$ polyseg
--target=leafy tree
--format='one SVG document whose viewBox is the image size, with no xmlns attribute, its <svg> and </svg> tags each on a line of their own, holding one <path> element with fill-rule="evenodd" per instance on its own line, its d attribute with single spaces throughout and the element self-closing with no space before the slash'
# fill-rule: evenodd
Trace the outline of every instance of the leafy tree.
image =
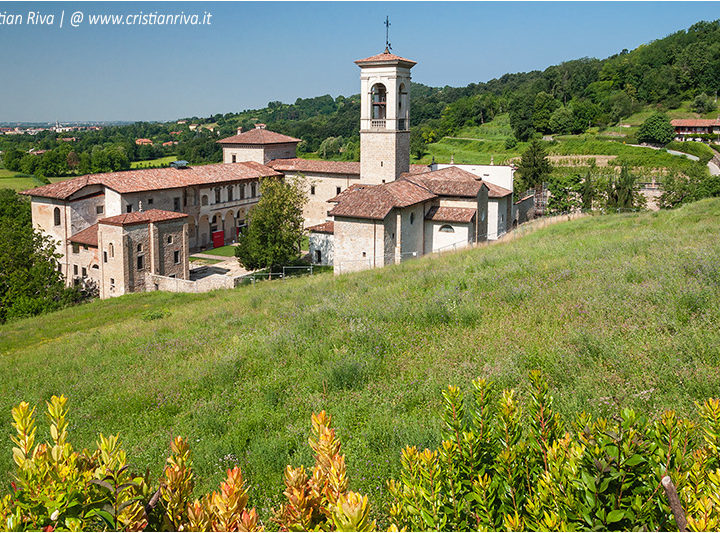
<svg viewBox="0 0 720 533">
<path fill-rule="evenodd" d="M 537 139 L 533 139 L 526 150 L 522 155 L 518 169 L 518 173 L 520 177 L 518 190 L 524 190 L 527 188 L 539 188 L 551 173 L 552 167 L 547 157 L 547 153 L 543 147 L 542 142 Z"/>
<path fill-rule="evenodd" d="M 590 170 L 588 170 L 581 184 L 579 189 L 581 200 L 581 206 L 583 210 L 592 210 L 593 204 L 596 194 L 596 188 Z"/>
<path fill-rule="evenodd" d="M 77 301 L 82 297 L 79 290 L 66 288 L 61 274 L 58 270 L 58 256 L 51 238 L 32 228 L 30 205 L 27 200 L 9 189 L 0 189 L 0 323 L 12 318 L 31 316 L 59 308 L 69 303 Z"/>
<path fill-rule="evenodd" d="M 550 120 L 553 112 L 561 106 L 560 102 L 558 101 L 548 93 L 541 91 L 536 96 L 534 101 L 533 120 L 533 125 L 536 131 L 547 133 L 551 133 Z"/>
<path fill-rule="evenodd" d="M 560 213 L 565 213 L 574 211 L 581 206 L 581 198 L 579 192 L 581 184 L 581 177 L 577 174 L 565 175 L 551 178 L 549 183 L 550 197 L 548 203 L 548 207 L 551 212 Z"/>
<path fill-rule="evenodd" d="M 510 108 L 510 121 L 515 137 L 521 141 L 527 141 L 535 131 L 533 124 L 533 104 L 529 102 L 527 95 L 519 95 L 511 101 Z"/>
<path fill-rule="evenodd" d="M 410 137 L 410 150 L 412 154 L 414 154 L 417 159 L 421 159 L 425 153 L 426 149 L 426 142 L 420 129 L 414 128 L 416 129 L 411 130 Z"/>
<path fill-rule="evenodd" d="M 277 267 L 288 264 L 299 256 L 299 243 L 303 233 L 303 207 L 307 201 L 303 179 L 298 179 L 291 182 L 271 178 L 261 180 L 261 197 L 257 205 L 250 211 L 248 228 L 241 236 L 234 252 L 241 265 L 250 270 Z"/>
<path fill-rule="evenodd" d="M 660 113 L 655 113 L 643 122 L 638 131 L 638 138 L 640 142 L 644 142 L 665 145 L 672 141 L 675 135 L 674 130 L 667 115 Z"/>
<path fill-rule="evenodd" d="M 695 97 L 691 106 L 692 110 L 698 113 L 703 114 L 711 112 L 716 109 L 716 105 L 714 99 L 703 92 Z"/>
<path fill-rule="evenodd" d="M 572 133 L 575 121 L 572 110 L 566 106 L 561 106 L 554 111 L 551 116 L 549 122 L 549 131 L 559 134 L 568 134 Z"/>
<path fill-rule="evenodd" d="M 507 149 L 512 149 L 516 147 L 518 143 L 517 139 L 513 134 L 506 139 L 504 145 L 506 150 Z"/>
<path fill-rule="evenodd" d="M 645 197 L 636 189 L 636 178 L 630 171 L 628 165 L 623 165 L 619 177 L 613 177 L 608 182 L 606 192 L 606 207 L 610 209 L 616 209 L 620 210 L 644 207 L 645 203 Z"/>
<path fill-rule="evenodd" d="M 8 170 L 15 171 L 20 171 L 20 164 L 21 160 L 25 154 L 20 150 L 16 148 L 12 148 L 3 155 L 3 159 L 4 165 Z"/>
<path fill-rule="evenodd" d="M 710 197 L 720 197 L 720 176 L 707 176 L 703 173 L 697 170 L 691 170 L 688 175 L 683 174 L 671 173 L 664 177 L 662 187 L 663 191 L 659 200 L 659 206 L 662 208 L 672 208 L 687 203 Z"/>
</svg>

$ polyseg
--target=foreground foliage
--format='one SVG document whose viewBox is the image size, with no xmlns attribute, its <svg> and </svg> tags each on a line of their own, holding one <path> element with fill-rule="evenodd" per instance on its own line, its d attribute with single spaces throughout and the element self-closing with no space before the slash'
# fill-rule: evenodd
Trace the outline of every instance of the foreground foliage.
<svg viewBox="0 0 720 533">
<path fill-rule="evenodd" d="M 387 482 L 392 499 L 389 509 L 392 530 L 563 530 L 675 530 L 680 522 L 694 532 L 720 529 L 720 400 L 712 399 L 697 404 L 702 424 L 698 425 L 667 410 L 653 422 L 626 407 L 614 419 L 595 418 L 582 411 L 567 425 L 554 410 L 548 384 L 538 370 L 529 375 L 532 386 L 526 414 L 514 391 L 505 389 L 497 399 L 491 381 L 476 379 L 468 401 L 454 385 L 443 391 L 442 443 L 435 451 L 408 446 L 403 451 L 401 479 Z M 248 493 L 239 467 L 230 468 L 219 489 L 194 500 L 194 476 L 188 441 L 176 436 L 158 488 L 153 492 L 150 477 L 130 473 L 127 457 L 116 436 L 100 437 L 95 451 L 75 452 L 68 440 L 66 398 L 53 396 L 47 407 L 52 442 L 35 445 L 34 409 L 24 402 L 13 409 L 16 476 L 12 493 L 0 500 L 0 526 L 8 530 L 77 530 L 263 531 L 256 509 L 248 507 Z M 329 417 L 324 411 L 312 417 L 313 436 L 308 440 L 316 461 L 311 471 L 286 466 L 284 502 L 272 513 L 271 523 L 284 531 L 376 531 L 367 497 L 348 490 L 345 458 Z M 688 517 L 681 508 L 670 508 L 662 479 L 674 480 Z"/>
<path fill-rule="evenodd" d="M 389 512 L 398 526 L 412 530 L 640 530 L 677 530 L 660 480 L 667 475 L 675 482 L 688 514 L 687 523 L 691 531 L 717 530 L 720 518 L 720 400 L 711 399 L 697 405 L 703 424 L 699 426 L 668 411 L 652 421 L 630 409 L 622 409 L 617 417 L 594 419 L 584 411 L 566 426 L 554 409 L 547 383 L 538 371 L 532 372 L 530 398 L 525 411 L 513 390 L 505 390 L 496 398 L 491 382 L 481 379 L 473 381 L 472 395 L 468 402 L 456 386 L 444 390 L 443 441 L 435 451 L 408 446 L 403 452 L 403 471 L 400 479 L 388 482 L 393 501 Z"/>
<path fill-rule="evenodd" d="M 11 531 L 26 530 L 118 530 L 221 531 L 263 531 L 256 509 L 247 507 L 248 495 L 240 468 L 227 469 L 227 476 L 220 489 L 193 500 L 194 476 L 189 446 L 185 439 L 177 436 L 171 444 L 171 452 L 157 490 L 153 491 L 149 474 L 139 475 L 131 473 L 126 454 L 120 446 L 118 436 L 105 437 L 100 434 L 96 450 L 76 452 L 68 440 L 67 398 L 54 396 L 47 405 L 52 442 L 35 444 L 36 426 L 33 408 L 24 402 L 13 409 L 14 442 L 13 457 L 17 467 L 12 493 L 0 499 L 0 529 Z M 348 485 L 344 455 L 340 455 L 340 443 L 330 425 L 331 419 L 325 412 L 312 416 L 313 436 L 308 440 L 316 458 L 311 478 L 306 475 L 304 467 L 286 469 L 286 501 L 275 513 L 273 521 L 281 530 L 368 531 L 376 525 L 368 519 L 368 497 L 347 490 Z"/>
</svg>

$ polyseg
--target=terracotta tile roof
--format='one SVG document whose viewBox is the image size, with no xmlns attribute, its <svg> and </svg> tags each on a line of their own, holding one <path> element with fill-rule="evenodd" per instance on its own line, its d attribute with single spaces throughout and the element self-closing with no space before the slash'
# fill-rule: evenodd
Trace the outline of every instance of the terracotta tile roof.
<svg viewBox="0 0 720 533">
<path fill-rule="evenodd" d="M 425 219 L 439 222 L 444 222 L 467 223 L 471 222 L 476 213 L 476 209 L 466 208 L 433 206 L 428 212 L 425 217 Z"/>
<path fill-rule="evenodd" d="M 258 179 L 262 177 L 280 177 L 282 174 L 264 165 L 254 162 L 241 162 L 243 163 L 216 164 L 183 168 L 175 168 L 143 169 L 83 176 L 27 190 L 20 193 L 32 196 L 66 199 L 84 187 L 90 185 L 102 185 L 123 194 L 127 193 L 185 187 L 196 185 L 202 185 Z"/>
<path fill-rule="evenodd" d="M 256 127 L 256 128 L 236 135 L 219 140 L 217 143 L 222 144 L 252 144 L 256 145 L 290 143 L 298 143 L 302 140 L 265 129 Z"/>
<path fill-rule="evenodd" d="M 314 233 L 321 233 L 334 234 L 334 221 L 327 221 L 320 224 L 312 226 L 307 228 L 307 231 Z"/>
<path fill-rule="evenodd" d="M 328 214 L 334 216 L 380 220 L 384 219 L 393 208 L 403 208 L 436 198 L 434 194 L 421 185 L 407 180 L 398 180 L 386 184 L 370 186 L 361 186 L 351 191 L 347 190 L 339 202 Z"/>
<path fill-rule="evenodd" d="M 360 175 L 360 162 L 352 161 L 341 161 L 311 160 L 299 158 L 290 158 L 288 159 L 276 159 L 271 161 L 266 165 L 276 170 L 288 172 L 312 172 L 332 174 L 337 174 Z M 411 173 L 429 172 L 430 168 L 426 165 L 411 164 L 410 169 Z"/>
<path fill-rule="evenodd" d="M 124 226 L 129 225 L 161 222 L 178 219 L 184 219 L 188 217 L 186 214 L 161 210 L 154 209 L 146 211 L 127 213 L 106 218 L 99 220 L 98 223 L 119 226 Z"/>
<path fill-rule="evenodd" d="M 676 127 L 705 127 L 720 126 L 720 119 L 675 119 L 671 121 L 672 125 Z"/>
<path fill-rule="evenodd" d="M 383 53 L 372 56 L 362 59 L 356 60 L 355 63 L 359 65 L 365 64 L 376 63 L 394 62 L 405 63 L 410 67 L 418 63 L 414 61 L 406 58 L 404 58 L 391 53 L 386 49 Z"/>
<path fill-rule="evenodd" d="M 289 159 L 276 159 L 269 162 L 267 166 L 279 171 L 292 172 L 313 172 L 333 174 L 339 174 L 360 175 L 360 162 L 342 161 L 312 160 L 297 158 L 291 158 Z"/>
<path fill-rule="evenodd" d="M 85 229 L 71 236 L 69 239 L 70 242 L 82 244 L 89 246 L 96 247 L 98 246 L 98 224 L 96 223 Z"/>
<path fill-rule="evenodd" d="M 432 192 L 440 196 L 472 197 L 476 197 L 483 183 L 476 175 L 456 167 L 448 167 L 436 171 L 417 174 L 405 174 L 403 179 L 408 179 L 412 181 L 418 182 L 426 187 Z"/>
<path fill-rule="evenodd" d="M 507 196 L 512 194 L 512 191 L 484 180 L 481 181 L 487 186 L 489 190 L 488 195 L 489 198 L 499 198 Z"/>
<path fill-rule="evenodd" d="M 326 201 L 332 203 L 338 203 L 348 196 L 351 193 L 358 190 L 374 186 L 375 185 L 363 184 L 352 184 L 336 196 Z"/>
</svg>

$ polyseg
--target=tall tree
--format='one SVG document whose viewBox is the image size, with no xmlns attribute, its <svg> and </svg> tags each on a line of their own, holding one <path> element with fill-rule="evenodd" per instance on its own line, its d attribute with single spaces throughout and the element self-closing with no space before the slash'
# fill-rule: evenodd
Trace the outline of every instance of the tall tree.
<svg viewBox="0 0 720 533">
<path fill-rule="evenodd" d="M 521 179 L 519 185 L 518 190 L 522 191 L 528 188 L 535 188 L 537 193 L 552 171 L 552 167 L 547 157 L 547 153 L 545 150 L 541 141 L 533 138 L 528 147 L 522 155 L 518 170 Z"/>
<path fill-rule="evenodd" d="M 299 257 L 299 243 L 303 235 L 303 208 L 307 200 L 304 179 L 296 179 L 291 182 L 272 178 L 267 178 L 261 181 L 261 197 L 258 203 L 250 212 L 248 228 L 240 237 L 235 254 L 241 265 L 250 270 L 277 267 L 288 264 Z"/>
</svg>

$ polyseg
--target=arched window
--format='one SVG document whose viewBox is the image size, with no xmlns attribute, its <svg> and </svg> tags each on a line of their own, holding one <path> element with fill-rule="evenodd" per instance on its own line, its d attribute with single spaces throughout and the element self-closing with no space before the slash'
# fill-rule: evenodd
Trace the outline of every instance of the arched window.
<svg viewBox="0 0 720 533">
<path fill-rule="evenodd" d="M 208 204 L 208 197 L 207 195 L 203 195 L 201 201 L 202 206 L 207 206 Z"/>
<path fill-rule="evenodd" d="M 445 224 L 447 225 L 442 225 L 439 229 L 440 232 L 454 233 L 454 228 L 450 225 L 449 225 Z"/>
<path fill-rule="evenodd" d="M 58 227 L 61 223 L 60 209 L 56 206 L 54 209 L 54 225 Z"/>
<path fill-rule="evenodd" d="M 110 257 L 113 258 L 114 258 L 114 247 L 113 243 L 110 243 L 109 245 Z"/>
<path fill-rule="evenodd" d="M 239 183 L 239 199 L 241 200 L 245 199 L 245 185 L 241 183 L 240 185 Z"/>
<path fill-rule="evenodd" d="M 371 88 L 371 120 L 385 120 L 386 116 L 386 105 L 387 97 L 385 85 L 377 83 Z"/>
<path fill-rule="evenodd" d="M 220 187 L 216 187 L 215 190 L 215 203 L 220 203 L 221 201 L 221 189 Z"/>
<path fill-rule="evenodd" d="M 218 231 L 218 220 L 220 218 L 216 215 L 214 215 L 210 223 L 210 231 L 213 232 Z"/>
<path fill-rule="evenodd" d="M 233 197 L 234 187 L 233 185 L 229 185 L 227 188 L 227 197 L 228 201 L 233 201 Z"/>
<path fill-rule="evenodd" d="M 400 84 L 398 92 L 398 130 L 407 130 L 409 125 L 408 122 L 408 94 L 404 84 Z"/>
</svg>

